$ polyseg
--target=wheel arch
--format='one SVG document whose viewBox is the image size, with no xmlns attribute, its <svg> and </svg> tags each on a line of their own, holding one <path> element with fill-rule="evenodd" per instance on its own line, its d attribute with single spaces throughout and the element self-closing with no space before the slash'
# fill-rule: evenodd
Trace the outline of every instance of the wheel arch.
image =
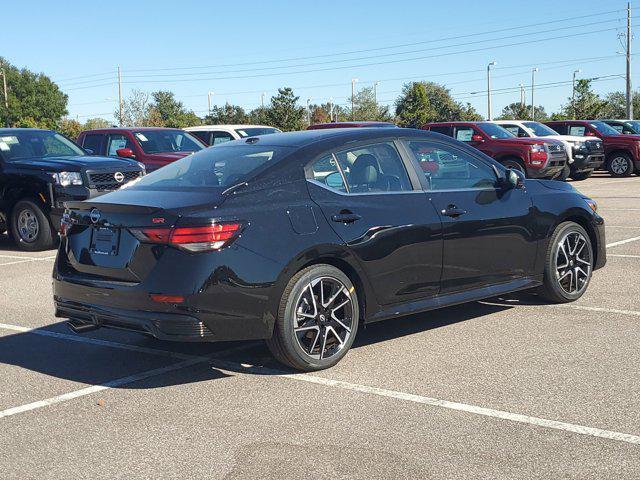
<svg viewBox="0 0 640 480">
<path fill-rule="evenodd" d="M 526 169 L 526 163 L 521 157 L 516 154 L 512 153 L 507 153 L 500 155 L 495 158 L 496 161 L 502 164 L 503 161 L 508 161 L 506 160 L 514 161 L 518 163 L 524 168 Z"/>
<path fill-rule="evenodd" d="M 599 245 L 598 244 L 599 239 L 595 229 L 589 220 L 586 215 L 575 212 L 567 212 L 567 214 L 560 217 L 558 222 L 554 226 L 552 232 L 561 224 L 565 222 L 572 222 L 577 224 L 584 228 L 588 235 L 591 242 L 594 259 L 594 265 L 596 265 L 598 260 Z"/>
</svg>

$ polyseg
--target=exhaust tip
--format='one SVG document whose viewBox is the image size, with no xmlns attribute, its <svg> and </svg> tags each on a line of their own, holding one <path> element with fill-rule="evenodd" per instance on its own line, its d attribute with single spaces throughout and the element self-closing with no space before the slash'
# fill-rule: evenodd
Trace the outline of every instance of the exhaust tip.
<svg viewBox="0 0 640 480">
<path fill-rule="evenodd" d="M 101 328 L 93 323 L 77 319 L 70 319 L 66 324 L 72 332 L 78 334 L 88 332 Z"/>
</svg>

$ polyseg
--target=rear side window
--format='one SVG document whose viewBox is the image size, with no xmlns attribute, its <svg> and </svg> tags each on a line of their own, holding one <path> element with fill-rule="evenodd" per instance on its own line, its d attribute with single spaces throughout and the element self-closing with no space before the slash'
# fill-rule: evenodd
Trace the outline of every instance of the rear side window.
<svg viewBox="0 0 640 480">
<path fill-rule="evenodd" d="M 88 134 L 84 136 L 82 147 L 91 150 L 93 154 L 98 155 L 102 154 L 101 146 L 104 136 L 100 134 Z"/>
<path fill-rule="evenodd" d="M 234 137 L 230 133 L 222 131 L 213 131 L 212 134 L 211 145 L 214 145 L 234 140 Z"/>
<path fill-rule="evenodd" d="M 471 142 L 472 140 L 473 135 L 478 133 L 471 127 L 458 127 L 456 128 L 456 132 L 455 139 L 464 142 Z"/>
<path fill-rule="evenodd" d="M 211 133 L 208 131 L 191 131 L 190 133 L 197 138 L 203 142 L 207 145 L 210 145 L 210 137 Z"/>
<path fill-rule="evenodd" d="M 449 136 L 451 136 L 451 127 L 447 126 L 431 126 L 429 129 L 430 131 L 442 134 Z"/>
<path fill-rule="evenodd" d="M 251 179 L 254 175 L 285 158 L 293 149 L 285 147 L 241 145 L 231 147 L 225 146 L 205 149 L 174 162 L 143 177 L 129 188 L 142 189 L 173 189 L 177 190 L 199 188 L 222 187 L 226 188 Z"/>
<path fill-rule="evenodd" d="M 553 124 L 549 126 L 556 132 L 559 134 L 564 135 L 566 135 L 568 130 L 567 127 L 567 125 L 561 124 Z"/>
<path fill-rule="evenodd" d="M 338 165 L 333 155 L 330 155 L 322 158 L 313 163 L 311 167 L 311 173 L 314 180 L 334 190 L 345 193 L 347 192 L 347 190 L 342 172 L 339 170 Z"/>
</svg>

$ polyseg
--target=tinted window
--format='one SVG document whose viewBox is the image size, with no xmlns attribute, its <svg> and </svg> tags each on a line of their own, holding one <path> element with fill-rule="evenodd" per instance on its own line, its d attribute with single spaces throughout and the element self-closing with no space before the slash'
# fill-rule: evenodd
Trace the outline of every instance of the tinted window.
<svg viewBox="0 0 640 480">
<path fill-rule="evenodd" d="M 608 124 L 619 133 L 623 133 L 624 129 L 623 125 L 615 124 Z"/>
<path fill-rule="evenodd" d="M 502 139 L 511 138 L 515 136 L 503 128 L 495 124 L 482 122 L 484 123 L 479 123 L 479 127 L 483 130 L 485 134 L 489 136 L 493 139 Z"/>
<path fill-rule="evenodd" d="M 332 155 L 322 158 L 313 163 L 311 168 L 311 172 L 313 179 L 327 186 L 328 187 L 341 192 L 346 192 L 347 190 L 341 173 L 338 168 L 337 163 Z"/>
<path fill-rule="evenodd" d="M 449 136 L 451 136 L 451 127 L 447 126 L 430 126 L 430 131 L 442 134 Z"/>
<path fill-rule="evenodd" d="M 528 135 L 526 131 L 520 127 L 516 125 L 504 124 L 499 125 L 510 133 L 515 136 L 522 137 L 528 137 Z"/>
<path fill-rule="evenodd" d="M 636 133 L 640 132 L 640 121 L 628 121 L 630 122 L 626 122 L 633 131 L 635 133 Z"/>
<path fill-rule="evenodd" d="M 252 128 L 243 128 L 235 130 L 238 135 L 242 138 L 252 136 L 256 136 L 277 133 L 281 131 L 277 129 L 272 127 L 254 127 Z"/>
<path fill-rule="evenodd" d="M 205 146 L 186 132 L 179 130 L 146 130 L 133 133 L 144 152 L 148 154 L 174 152 L 192 152 L 201 150 Z"/>
<path fill-rule="evenodd" d="M 464 142 L 472 142 L 472 136 L 479 133 L 473 129 L 475 128 L 464 126 L 466 127 L 456 127 L 455 139 Z"/>
<path fill-rule="evenodd" d="M 523 124 L 532 130 L 536 136 L 544 136 L 557 135 L 558 133 L 551 128 L 545 125 L 538 122 L 523 122 Z"/>
<path fill-rule="evenodd" d="M 227 142 L 229 141 L 234 140 L 234 138 L 230 133 L 222 131 L 214 131 L 213 130 L 212 135 L 211 145 L 214 145 Z"/>
<path fill-rule="evenodd" d="M 225 146 L 209 148 L 183 158 L 151 173 L 143 177 L 129 188 L 154 189 L 188 189 L 202 187 L 206 188 L 215 187 L 229 187 L 250 179 L 264 167 L 277 163 L 290 152 L 291 148 L 263 146 L 242 145 L 233 147 Z"/>
<path fill-rule="evenodd" d="M 335 154 L 346 180 L 349 193 L 377 193 L 403 191 L 408 191 L 412 189 L 405 167 L 393 143 L 378 143 L 339 152 Z"/>
<path fill-rule="evenodd" d="M 83 143 L 83 147 L 92 151 L 96 155 L 102 154 L 101 147 L 101 143 L 104 135 L 98 134 L 89 134 L 84 136 Z"/>
<path fill-rule="evenodd" d="M 599 132 L 605 135 L 614 135 L 618 134 L 618 132 L 610 126 L 605 123 L 601 121 L 592 121 L 594 122 L 590 122 L 590 126 L 594 128 Z"/>
<path fill-rule="evenodd" d="M 190 133 L 197 138 L 207 145 L 211 144 L 210 143 L 210 132 L 208 131 L 191 131 Z"/>
<path fill-rule="evenodd" d="M 39 158 L 55 156 L 75 156 L 86 155 L 83 150 L 67 138 L 55 132 L 49 131 L 36 131 L 28 131 L 11 133 L 0 135 L 0 153 L 6 161 L 11 161 L 32 158 Z"/>
<path fill-rule="evenodd" d="M 109 135 L 108 139 L 107 156 L 118 156 L 117 150 L 125 148 L 130 148 L 131 150 L 132 145 L 128 138 L 124 135 L 120 134 L 113 134 Z"/>
<path fill-rule="evenodd" d="M 566 124 L 553 124 L 549 127 L 559 134 L 564 135 L 566 135 L 568 131 L 568 128 Z"/>
<path fill-rule="evenodd" d="M 490 165 L 464 151 L 451 147 L 428 141 L 413 141 L 408 143 L 409 149 L 415 157 L 428 182 L 430 190 L 450 190 L 495 188 L 497 180 L 494 168 Z"/>
</svg>

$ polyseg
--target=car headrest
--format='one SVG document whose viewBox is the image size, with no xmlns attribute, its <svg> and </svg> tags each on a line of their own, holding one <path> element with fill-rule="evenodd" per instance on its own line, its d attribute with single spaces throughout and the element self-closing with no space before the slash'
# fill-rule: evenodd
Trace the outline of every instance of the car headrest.
<svg viewBox="0 0 640 480">
<path fill-rule="evenodd" d="M 374 155 L 370 154 L 361 154 L 356 159 L 352 166 L 351 173 L 351 181 L 355 184 L 370 184 L 378 182 L 379 172 L 378 161 Z"/>
</svg>

